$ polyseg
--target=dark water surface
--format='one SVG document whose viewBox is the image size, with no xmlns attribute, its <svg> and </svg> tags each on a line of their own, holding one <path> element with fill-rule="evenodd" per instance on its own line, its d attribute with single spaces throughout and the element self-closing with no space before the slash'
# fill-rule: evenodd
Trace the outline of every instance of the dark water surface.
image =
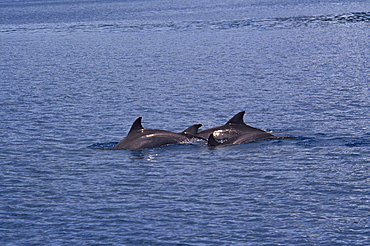
<svg viewBox="0 0 370 246">
<path fill-rule="evenodd" d="M 0 245 L 309 245 L 365 245 L 370 243 L 370 92 L 370 6 L 367 1 L 228 1 L 1 1 L 0 6 L 0 81 L 1 85 L 0 98 Z M 203 129 L 223 124 L 241 109 L 246 111 L 245 120 L 247 124 L 297 138 L 297 140 L 269 140 L 236 146 L 210 149 L 201 141 L 153 149 L 111 151 L 98 149 L 111 147 L 126 135 L 133 121 L 139 116 L 143 116 L 143 126 L 179 132 L 196 123 L 203 123 Z"/>
</svg>

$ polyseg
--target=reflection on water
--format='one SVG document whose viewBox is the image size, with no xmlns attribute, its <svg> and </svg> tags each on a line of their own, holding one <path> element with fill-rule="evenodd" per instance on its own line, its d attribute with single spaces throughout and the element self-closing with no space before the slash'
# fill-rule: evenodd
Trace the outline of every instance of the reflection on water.
<svg viewBox="0 0 370 246">
<path fill-rule="evenodd" d="M 129 151 L 131 155 L 131 159 L 144 159 L 148 151 L 149 150 L 140 149 L 138 150 L 129 150 Z"/>
</svg>

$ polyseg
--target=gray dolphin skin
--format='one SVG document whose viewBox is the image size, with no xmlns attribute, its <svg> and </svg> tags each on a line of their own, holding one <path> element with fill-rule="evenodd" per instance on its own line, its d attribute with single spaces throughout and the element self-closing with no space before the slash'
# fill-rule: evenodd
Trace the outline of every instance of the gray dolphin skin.
<svg viewBox="0 0 370 246">
<path fill-rule="evenodd" d="M 266 132 L 247 132 L 230 138 L 222 142 L 218 142 L 215 138 L 213 134 L 210 135 L 208 139 L 208 146 L 231 145 L 235 145 L 248 143 L 262 140 L 267 139 L 294 139 L 294 138 L 283 136 L 275 136 Z"/>
<path fill-rule="evenodd" d="M 180 133 L 176 133 L 168 131 L 155 129 L 147 129 L 143 128 L 141 123 L 142 117 L 138 117 L 135 121 L 126 137 L 122 140 L 115 146 L 111 149 L 117 150 L 120 149 L 139 149 L 154 148 L 166 145 L 183 143 L 189 141 L 196 135 L 201 124 L 197 124 L 193 125 Z"/>
<path fill-rule="evenodd" d="M 244 134 L 258 135 L 265 136 L 273 136 L 273 135 L 266 132 L 257 128 L 252 127 L 244 123 L 243 117 L 245 113 L 245 111 L 241 111 L 232 117 L 226 124 L 208 129 L 200 131 L 196 136 L 198 138 L 208 140 L 209 136 L 213 133 L 213 137 L 217 140 L 221 140 L 228 139 Z"/>
</svg>

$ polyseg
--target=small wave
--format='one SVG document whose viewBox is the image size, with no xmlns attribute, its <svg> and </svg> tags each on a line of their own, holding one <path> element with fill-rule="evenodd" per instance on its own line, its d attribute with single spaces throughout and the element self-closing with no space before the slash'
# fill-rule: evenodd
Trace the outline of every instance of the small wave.
<svg viewBox="0 0 370 246">
<path fill-rule="evenodd" d="M 318 27 L 336 24 L 346 24 L 366 22 L 370 22 L 370 12 L 354 12 L 352 13 L 348 13 L 336 15 L 308 16 L 287 17 L 279 18 L 246 19 L 236 20 L 206 21 L 191 21 L 147 23 L 106 22 L 88 23 L 69 23 L 47 24 L 21 25 L 5 25 L 1 28 L 0 32 L 6 33 L 17 32 L 93 32 L 97 31 L 118 32 L 131 32 L 154 31 L 169 31 L 173 30 L 178 31 L 209 30 L 222 30 L 247 28 L 258 29 L 288 29 L 304 27 Z"/>
<path fill-rule="evenodd" d="M 366 147 L 370 146 L 370 139 L 366 137 L 362 138 L 352 139 L 352 140 L 347 142 L 345 145 L 348 147 Z"/>
<path fill-rule="evenodd" d="M 109 142 L 107 143 L 96 143 L 89 146 L 87 146 L 87 148 L 97 150 L 107 150 L 112 148 L 117 144 L 119 143 L 117 142 Z"/>
</svg>

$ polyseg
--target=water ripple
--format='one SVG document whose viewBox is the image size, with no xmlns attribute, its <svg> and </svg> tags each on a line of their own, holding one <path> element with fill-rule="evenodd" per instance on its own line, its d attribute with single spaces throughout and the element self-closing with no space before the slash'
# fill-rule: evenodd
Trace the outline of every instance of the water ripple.
<svg viewBox="0 0 370 246">
<path fill-rule="evenodd" d="M 181 31 L 208 30 L 217 30 L 240 29 L 246 28 L 259 29 L 289 29 L 303 27 L 318 27 L 336 24 L 366 23 L 370 22 L 370 12 L 355 12 L 350 13 L 316 16 L 303 16 L 276 18 L 248 19 L 232 20 L 210 21 L 191 21 L 169 22 L 131 23 L 117 21 L 113 22 L 65 23 L 49 24 L 5 25 L 1 28 L 0 32 L 4 33 L 23 32 L 94 32 L 98 31 L 105 32 L 126 32 L 159 31 L 172 31 L 170 30 Z"/>
</svg>

